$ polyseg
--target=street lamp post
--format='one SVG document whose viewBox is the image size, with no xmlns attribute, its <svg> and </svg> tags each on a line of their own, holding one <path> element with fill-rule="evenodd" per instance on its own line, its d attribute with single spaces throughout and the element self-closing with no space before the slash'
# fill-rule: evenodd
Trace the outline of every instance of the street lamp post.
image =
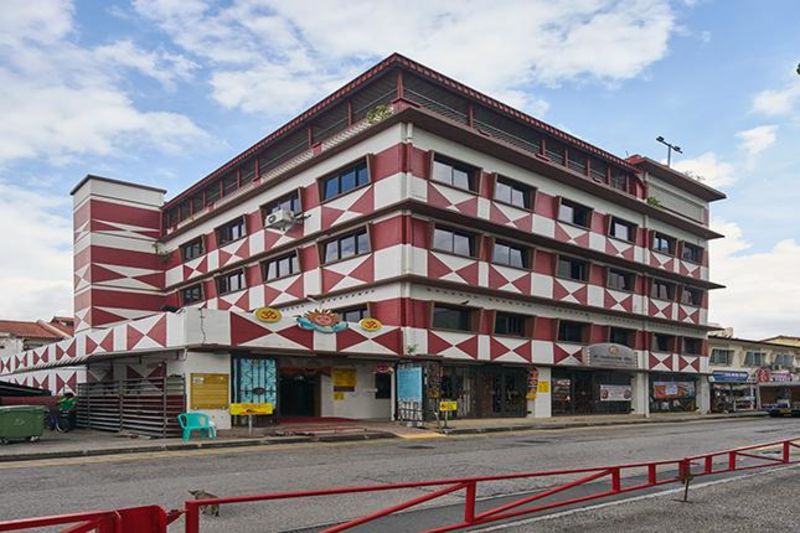
<svg viewBox="0 0 800 533">
<path fill-rule="evenodd" d="M 671 166 L 671 155 L 672 151 L 682 154 L 683 153 L 681 148 L 666 141 L 663 136 L 657 136 L 656 140 L 667 147 L 668 151 L 667 166 Z"/>
</svg>

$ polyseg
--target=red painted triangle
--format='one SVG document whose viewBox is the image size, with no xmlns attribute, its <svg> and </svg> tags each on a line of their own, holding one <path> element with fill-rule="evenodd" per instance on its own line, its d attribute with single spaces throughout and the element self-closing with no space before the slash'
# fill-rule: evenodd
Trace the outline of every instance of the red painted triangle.
<svg viewBox="0 0 800 533">
<path fill-rule="evenodd" d="M 371 340 L 390 350 L 394 353 L 398 354 L 402 354 L 402 331 L 398 328 L 376 336 Z"/>
<path fill-rule="evenodd" d="M 374 281 L 374 258 L 373 254 L 369 254 L 361 264 L 348 274 L 351 277 L 367 283 Z"/>
<path fill-rule="evenodd" d="M 298 326 L 293 326 L 276 332 L 277 334 L 310 350 L 314 349 L 314 330 L 307 330 L 303 329 Z"/>
<path fill-rule="evenodd" d="M 477 360 L 478 354 L 478 337 L 479 336 L 475 335 L 457 344 L 455 347 L 459 349 L 471 357 Z"/>
<path fill-rule="evenodd" d="M 494 360 L 501 356 L 506 354 L 509 350 L 505 345 L 498 341 L 494 337 L 490 337 L 490 359 Z"/>
<path fill-rule="evenodd" d="M 525 341 L 513 351 L 524 359 L 528 361 L 532 361 L 532 341 Z"/>
<path fill-rule="evenodd" d="M 553 284 L 553 299 L 561 300 L 571 294 L 566 290 L 556 278 Z"/>
<path fill-rule="evenodd" d="M 685 369 L 688 364 L 688 363 L 685 357 L 681 356 L 677 359 L 679 359 L 679 370 L 681 371 Z"/>
<path fill-rule="evenodd" d="M 107 334 L 105 338 L 100 342 L 99 346 L 103 351 L 108 352 L 114 352 L 114 333 L 111 329 Z"/>
<path fill-rule="evenodd" d="M 432 332 L 428 331 L 427 348 L 429 354 L 437 354 L 442 352 L 452 347 L 452 344 L 446 341 Z"/>
<path fill-rule="evenodd" d="M 126 365 L 126 379 L 131 380 L 139 380 L 143 378 L 142 374 L 137 371 L 136 368 L 130 365 Z"/>
<path fill-rule="evenodd" d="M 336 346 L 338 351 L 342 351 L 368 340 L 369 339 L 354 329 L 348 328 L 341 331 L 336 334 Z"/>
<path fill-rule="evenodd" d="M 513 224 L 519 229 L 523 231 L 529 232 L 533 232 L 533 215 L 528 214 L 522 217 L 513 221 Z"/>
<path fill-rule="evenodd" d="M 364 214 L 371 213 L 374 211 L 374 191 L 373 187 L 368 187 L 365 191 L 348 209 L 348 211 Z"/>
<path fill-rule="evenodd" d="M 522 276 L 516 280 L 512 282 L 512 285 L 518 289 L 522 294 L 529 295 L 531 294 L 531 276 L 527 273 Z"/>
<path fill-rule="evenodd" d="M 456 274 L 458 275 L 466 282 L 473 285 L 478 285 L 479 265 L 477 261 L 475 261 L 455 271 Z"/>
<path fill-rule="evenodd" d="M 194 274 L 195 270 L 189 267 L 190 266 L 183 265 L 182 269 L 183 273 L 183 281 L 187 280 Z"/>
<path fill-rule="evenodd" d="M 568 352 L 559 346 L 554 344 L 554 363 L 558 364 L 571 356 L 572 354 Z"/>
<path fill-rule="evenodd" d="M 295 281 L 294 281 L 285 289 L 285 293 L 289 294 L 297 298 L 302 298 L 304 295 L 304 277 L 301 273 Z"/>
<path fill-rule="evenodd" d="M 132 350 L 141 340 L 145 335 L 137 329 L 130 325 L 127 325 L 127 341 L 126 346 L 128 350 Z"/>
<path fill-rule="evenodd" d="M 90 269 L 87 276 L 87 279 L 94 283 L 100 282 L 117 280 L 126 278 L 126 276 L 103 267 L 99 265 L 93 264 Z"/>
<path fill-rule="evenodd" d="M 489 265 L 488 274 L 488 278 L 489 288 L 495 289 L 500 288 L 507 284 L 508 280 L 494 267 L 491 265 Z"/>
<path fill-rule="evenodd" d="M 474 197 L 454 205 L 459 212 L 475 217 L 477 216 L 478 206 L 478 197 Z"/>
<path fill-rule="evenodd" d="M 153 325 L 147 333 L 147 337 L 154 341 L 158 345 L 163 347 L 167 345 L 167 319 L 166 315 L 162 315 Z"/>
<path fill-rule="evenodd" d="M 63 388 L 66 383 L 60 375 L 56 374 L 56 385 L 54 393 L 59 394 L 59 395 L 63 393 Z"/>
<path fill-rule="evenodd" d="M 326 206 L 321 207 L 321 228 L 329 228 L 344 214 L 344 210 L 334 208 Z"/>
<path fill-rule="evenodd" d="M 579 303 L 586 305 L 588 302 L 588 288 L 585 284 L 571 294 L 577 299 Z"/>
<path fill-rule="evenodd" d="M 272 333 L 270 330 L 236 313 L 230 313 L 230 320 L 231 342 L 234 347 L 268 335 Z"/>
<path fill-rule="evenodd" d="M 72 358 L 76 357 L 76 344 L 74 339 L 69 342 L 69 343 L 64 353 L 70 358 Z"/>
<path fill-rule="evenodd" d="M 431 278 L 439 278 L 451 273 L 452 273 L 452 269 L 439 259 L 430 251 L 428 254 L 427 268 L 428 266 L 428 276 Z"/>
<path fill-rule="evenodd" d="M 195 268 L 196 271 L 200 273 L 207 273 L 208 271 L 208 261 L 207 256 L 204 256 Z"/>
<path fill-rule="evenodd" d="M 92 354 L 97 349 L 98 345 L 92 338 L 87 335 L 86 340 L 85 353 L 88 355 Z"/>
<path fill-rule="evenodd" d="M 332 290 L 340 281 L 346 277 L 343 275 L 331 270 L 323 268 L 322 271 L 322 282 L 323 290 L 326 291 Z"/>
<path fill-rule="evenodd" d="M 692 368 L 699 372 L 700 370 L 700 359 L 698 358 L 694 358 L 691 362 L 690 364 Z"/>
<path fill-rule="evenodd" d="M 238 299 L 234 302 L 233 306 L 237 308 L 245 311 L 249 311 L 249 291 L 245 290 Z"/>
<path fill-rule="evenodd" d="M 433 184 L 429 183 L 427 193 L 427 203 L 432 206 L 439 207 L 449 208 L 452 204 L 446 197 L 439 192 L 437 188 Z"/>
<path fill-rule="evenodd" d="M 567 242 L 571 241 L 571 235 L 564 230 L 559 223 L 555 223 L 555 229 L 554 233 L 555 239 L 563 242 Z"/>
<path fill-rule="evenodd" d="M 137 276 L 133 279 L 135 279 L 156 288 L 163 288 L 164 284 L 164 272 L 158 272 L 156 273 L 151 273 Z"/>
<path fill-rule="evenodd" d="M 77 389 L 77 373 L 75 372 L 70 375 L 70 376 L 67 380 L 66 384 L 72 391 L 76 391 Z"/>
<path fill-rule="evenodd" d="M 218 262 L 220 266 L 224 266 L 230 259 L 232 256 L 232 254 L 224 250 L 220 249 L 218 252 Z"/>
<path fill-rule="evenodd" d="M 273 247 L 280 238 L 281 234 L 275 231 L 268 229 L 267 228 L 264 232 L 265 246 L 265 250 L 268 251 Z"/>
<path fill-rule="evenodd" d="M 273 302 L 280 296 L 284 293 L 274 288 L 269 285 L 265 285 L 264 289 L 265 297 L 265 304 L 269 305 Z"/>
<path fill-rule="evenodd" d="M 510 223 L 510 219 L 493 201 L 490 205 L 490 221 L 499 224 L 504 225 Z"/>
<path fill-rule="evenodd" d="M 241 243 L 234 253 L 238 258 L 243 259 L 249 257 L 250 254 L 249 249 L 249 239 L 245 238 Z"/>
<path fill-rule="evenodd" d="M 589 232 L 585 232 L 578 236 L 574 239 L 575 243 L 583 247 L 588 248 L 589 248 L 590 244 L 590 236 Z"/>
</svg>

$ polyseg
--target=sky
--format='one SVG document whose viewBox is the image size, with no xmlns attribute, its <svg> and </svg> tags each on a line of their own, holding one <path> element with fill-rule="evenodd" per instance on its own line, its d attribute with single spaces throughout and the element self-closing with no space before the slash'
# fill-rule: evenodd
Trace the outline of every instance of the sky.
<svg viewBox="0 0 800 533">
<path fill-rule="evenodd" d="M 794 0 L 511 0 L 445 2 L 408 0 L 402 3 L 380 1 L 160 0 L 107 1 L 3 0 L 0 21 L 0 260 L 0 318 L 28 320 L 72 313 L 71 191 L 87 172 L 157 186 L 175 195 L 318 100 L 393 52 L 406 55 L 622 157 L 637 153 L 664 160 L 665 148 L 654 140 L 659 135 L 684 148 L 672 165 L 724 191 L 729 198 L 712 206 L 712 227 L 727 236 L 711 244 L 711 278 L 728 288 L 711 292 L 710 320 L 734 328 L 737 337 L 761 338 L 778 334 L 800 335 L 800 286 L 796 272 L 800 264 L 800 225 L 796 224 L 800 191 L 795 164 L 800 160 L 800 32 L 800 4 Z"/>
</svg>

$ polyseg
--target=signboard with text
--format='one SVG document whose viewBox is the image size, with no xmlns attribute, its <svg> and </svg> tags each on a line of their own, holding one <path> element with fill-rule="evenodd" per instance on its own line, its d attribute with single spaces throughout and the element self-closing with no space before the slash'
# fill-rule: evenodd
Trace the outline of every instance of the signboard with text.
<svg viewBox="0 0 800 533">
<path fill-rule="evenodd" d="M 629 347 L 623 345 L 611 343 L 599 343 L 588 346 L 583 349 L 584 360 L 584 364 L 588 366 L 608 368 L 628 368 L 633 369 L 638 368 L 638 358 L 636 352 Z"/>
<path fill-rule="evenodd" d="M 630 402 L 632 399 L 632 389 L 631 385 L 610 385 L 600 384 L 600 401 L 617 401 Z"/>
</svg>

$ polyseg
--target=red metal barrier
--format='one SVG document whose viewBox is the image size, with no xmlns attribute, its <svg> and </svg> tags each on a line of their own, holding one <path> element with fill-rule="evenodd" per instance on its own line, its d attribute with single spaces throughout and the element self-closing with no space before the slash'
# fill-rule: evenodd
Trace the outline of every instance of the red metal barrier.
<svg viewBox="0 0 800 533">
<path fill-rule="evenodd" d="M 14 531 L 52 526 L 64 525 L 69 527 L 61 530 L 62 533 L 166 533 L 168 525 L 179 517 L 184 511 L 165 511 L 161 506 L 144 506 L 116 510 L 98 511 L 32 518 L 0 522 L 0 532 L 7 531 Z"/>
<path fill-rule="evenodd" d="M 185 501 L 185 533 L 198 533 L 200 529 L 200 509 L 206 505 L 219 505 L 363 493 L 372 493 L 406 489 L 435 488 L 432 492 L 327 528 L 323 532 L 330 533 L 344 531 L 461 490 L 465 490 L 463 520 L 429 529 L 428 533 L 447 532 L 514 518 L 525 515 L 611 496 L 682 481 L 696 477 L 800 462 L 800 458 L 792 460 L 792 450 L 800 447 L 800 438 L 796 438 L 670 460 L 645 462 L 603 467 L 507 474 L 501 475 L 347 487 L 307 491 L 285 492 Z M 477 488 L 479 483 L 551 477 L 552 476 L 581 476 L 574 480 L 554 486 L 480 512 L 476 512 Z M 548 498 L 566 493 L 572 489 L 602 480 L 608 481 L 609 489 L 597 482 L 598 487 L 587 494 L 535 504 Z M 626 485 L 625 474 L 641 470 L 646 481 Z M 780 457 L 757 455 L 754 451 L 770 451 L 775 448 Z M 752 464 L 740 465 L 740 459 L 751 460 Z M 671 466 L 670 473 L 664 471 Z"/>
</svg>

